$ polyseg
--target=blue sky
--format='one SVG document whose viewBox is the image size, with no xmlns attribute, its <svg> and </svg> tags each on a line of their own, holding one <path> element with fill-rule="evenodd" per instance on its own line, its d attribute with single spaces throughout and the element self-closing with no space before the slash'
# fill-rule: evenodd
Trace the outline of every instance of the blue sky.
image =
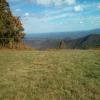
<svg viewBox="0 0 100 100">
<path fill-rule="evenodd" d="M 10 7 L 12 11 L 15 16 L 20 16 L 22 23 L 24 27 L 26 33 L 36 33 L 53 32 L 62 32 L 71 31 L 88 30 L 93 29 L 100 28 L 100 0 L 8 0 Z"/>
</svg>

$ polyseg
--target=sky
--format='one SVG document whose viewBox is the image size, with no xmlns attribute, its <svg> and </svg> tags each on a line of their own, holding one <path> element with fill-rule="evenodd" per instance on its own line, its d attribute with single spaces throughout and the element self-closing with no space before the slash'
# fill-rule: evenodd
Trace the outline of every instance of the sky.
<svg viewBox="0 0 100 100">
<path fill-rule="evenodd" d="M 38 33 L 55 32 L 67 32 L 72 31 L 89 30 L 99 28 L 100 28 L 100 0 L 8 0 L 8 1 L 10 5 L 11 10 L 15 16 L 20 16 L 20 18 L 26 33 Z"/>
</svg>

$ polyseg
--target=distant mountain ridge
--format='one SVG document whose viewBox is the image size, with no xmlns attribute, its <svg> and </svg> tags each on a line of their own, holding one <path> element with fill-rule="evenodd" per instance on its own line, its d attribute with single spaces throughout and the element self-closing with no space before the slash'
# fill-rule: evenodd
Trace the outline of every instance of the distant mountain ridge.
<svg viewBox="0 0 100 100">
<path fill-rule="evenodd" d="M 26 38 L 24 41 L 27 46 L 38 49 L 43 49 L 41 50 L 48 49 L 58 49 L 59 47 L 60 41 L 63 41 L 65 46 L 64 45 L 65 49 L 85 49 L 96 48 L 100 47 L 100 29 L 96 30 L 93 30 L 89 31 L 90 33 L 87 32 L 87 35 L 85 32 L 84 35 L 79 36 L 79 35 L 75 37 L 75 36 L 70 37 L 65 35 L 65 37 L 61 38 L 63 37 L 59 38 L 61 37 L 54 38 L 56 37 L 51 38 L 53 37 L 43 38 L 43 35 L 40 39 L 39 37 L 35 38 L 36 37 L 32 38 L 33 37 L 29 38 Z M 82 32 L 81 34 L 83 34 Z M 75 33 L 76 35 L 76 32 Z"/>
<path fill-rule="evenodd" d="M 100 47 L 100 34 L 93 34 L 80 38 L 72 40 L 67 40 L 69 41 L 65 40 L 64 41 L 66 45 L 66 48 L 79 49 L 87 49 L 96 48 Z"/>
<path fill-rule="evenodd" d="M 66 38 L 70 39 L 74 39 L 86 36 L 90 34 L 100 34 L 100 29 L 93 29 L 95 30 L 82 31 L 68 32 L 57 32 L 43 33 L 34 33 L 26 34 L 25 39 L 62 39 Z"/>
</svg>

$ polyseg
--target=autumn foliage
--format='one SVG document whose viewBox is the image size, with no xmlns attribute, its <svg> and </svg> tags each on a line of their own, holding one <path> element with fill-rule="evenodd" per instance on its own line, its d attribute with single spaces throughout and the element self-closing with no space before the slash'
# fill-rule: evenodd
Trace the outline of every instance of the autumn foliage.
<svg viewBox="0 0 100 100">
<path fill-rule="evenodd" d="M 8 2 L 5 0 L 0 0 L 0 47 L 16 48 L 19 48 L 19 44 L 20 44 L 25 34 L 24 31 L 24 29 L 20 20 L 20 17 L 14 16 L 12 15 Z"/>
</svg>

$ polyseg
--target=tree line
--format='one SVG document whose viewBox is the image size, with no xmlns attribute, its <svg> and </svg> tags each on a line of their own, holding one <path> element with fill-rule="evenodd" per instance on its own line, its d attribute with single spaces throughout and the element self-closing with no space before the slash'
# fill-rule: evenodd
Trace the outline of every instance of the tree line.
<svg viewBox="0 0 100 100">
<path fill-rule="evenodd" d="M 13 15 L 10 9 L 8 2 L 5 0 L 0 0 L 0 47 L 16 48 L 20 47 L 19 46 L 19 43 L 21 43 L 21 41 L 23 38 L 25 34 L 24 31 L 24 29 L 20 20 L 20 17 L 16 16 L 13 16 Z"/>
</svg>

